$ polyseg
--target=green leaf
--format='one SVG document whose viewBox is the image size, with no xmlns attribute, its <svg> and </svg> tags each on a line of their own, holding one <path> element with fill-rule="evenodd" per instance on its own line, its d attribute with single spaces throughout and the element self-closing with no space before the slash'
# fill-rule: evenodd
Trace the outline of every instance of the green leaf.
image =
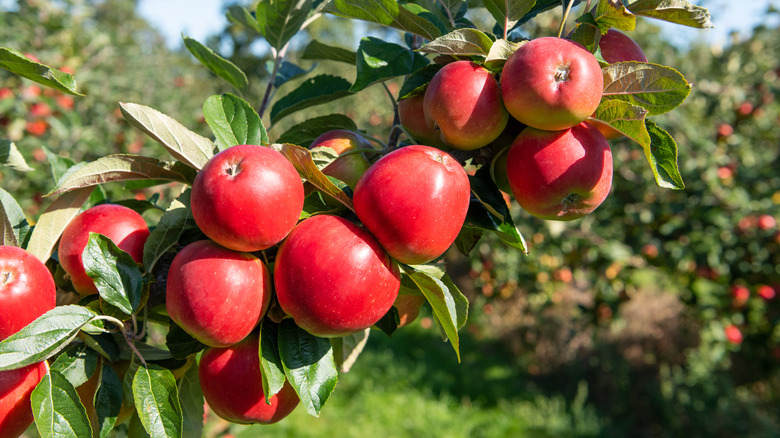
<svg viewBox="0 0 780 438">
<path fill-rule="evenodd" d="M 261 29 L 254 15 L 247 9 L 239 5 L 231 5 L 228 9 L 226 16 L 229 20 L 235 23 L 240 24 L 261 34 Z"/>
<path fill-rule="evenodd" d="M 78 333 L 81 328 L 96 318 L 96 314 L 85 307 L 75 305 L 57 306 L 42 315 L 19 331 L 0 342 L 0 371 L 18 368 L 45 360 L 62 350 Z"/>
<path fill-rule="evenodd" d="M 312 40 L 305 49 L 301 57 L 302 59 L 311 60 L 325 60 L 341 62 L 353 65 L 356 65 L 356 53 L 353 51 L 334 46 L 327 45 L 316 40 Z"/>
<path fill-rule="evenodd" d="M 401 4 L 394 0 L 331 0 L 323 9 L 323 11 L 344 17 L 373 22 L 421 36 L 429 40 L 433 40 L 442 34 L 441 29 L 429 19 L 430 12 L 422 8 Z"/>
<path fill-rule="evenodd" d="M 123 385 L 121 380 L 115 371 L 108 364 L 102 367 L 101 381 L 100 385 L 95 396 L 95 407 L 98 421 L 99 433 L 100 438 L 104 438 L 109 435 L 116 423 L 120 411 L 122 407 L 123 397 Z"/>
<path fill-rule="evenodd" d="M 444 65 L 439 64 L 430 64 L 409 75 L 403 84 L 399 92 L 399 100 L 410 98 L 424 93 L 428 85 L 433 78 Z"/>
<path fill-rule="evenodd" d="M 357 54 L 357 74 L 355 82 L 350 89 L 350 92 L 356 93 L 375 83 L 387 80 L 395 77 L 409 74 L 429 64 L 429 60 L 423 56 L 403 46 L 388 42 L 372 37 L 366 37 L 361 40 Z"/>
<path fill-rule="evenodd" d="M 433 309 L 433 313 L 453 347 L 460 362 L 458 329 L 467 316 L 467 306 L 464 315 L 463 301 L 466 300 L 458 289 L 450 282 L 435 277 L 426 272 L 407 266 L 402 266 L 405 275 L 411 280 L 427 299 Z"/>
<path fill-rule="evenodd" d="M 206 346 L 193 337 L 177 324 L 171 322 L 166 337 L 166 345 L 174 358 L 179 359 L 184 359 L 203 350 Z"/>
<path fill-rule="evenodd" d="M 305 70 L 297 65 L 286 61 L 282 61 L 278 69 L 275 78 L 273 78 L 274 87 L 278 88 L 289 81 L 295 78 L 306 74 L 312 71 L 318 64 L 314 64 L 309 70 Z M 266 62 L 266 70 L 270 76 L 273 72 L 273 68 L 274 62 L 270 60 Z"/>
<path fill-rule="evenodd" d="M 636 23 L 636 16 L 629 11 L 620 0 L 600 0 L 595 10 L 594 18 L 597 25 L 602 34 L 606 33 L 610 28 L 614 28 L 625 31 L 634 31 Z"/>
<path fill-rule="evenodd" d="M 201 438 L 203 433 L 204 411 L 204 398 L 200 383 L 197 364 L 193 364 L 182 377 L 179 382 L 179 397 L 183 415 L 183 438 Z"/>
<path fill-rule="evenodd" d="M 313 416 L 318 417 L 322 408 L 334 389 L 338 379 L 338 375 L 330 342 L 328 339 L 315 337 L 297 326 L 292 319 L 283 319 L 279 327 L 279 351 L 281 360 L 286 377 L 299 396 L 301 402 L 308 413 Z"/>
<path fill-rule="evenodd" d="M 655 64 L 631 61 L 611 64 L 602 68 L 604 79 L 604 85 L 603 98 L 620 99 L 648 110 L 648 115 L 657 115 L 670 111 L 680 105 L 690 93 L 692 87 L 681 74 L 673 68 Z"/>
<path fill-rule="evenodd" d="M 13 197 L 6 191 L 0 188 L 0 228 L 2 228 L 2 245 L 19 246 L 24 247 L 30 235 L 30 227 L 26 217 L 22 209 Z"/>
<path fill-rule="evenodd" d="M 194 221 L 190 207 L 190 203 L 191 189 L 187 188 L 183 193 L 173 200 L 169 207 L 161 217 L 157 225 L 151 232 L 144 245 L 143 260 L 144 267 L 147 272 L 151 272 L 161 256 L 177 243 L 183 234 L 187 231 L 197 227 Z"/>
<path fill-rule="evenodd" d="M 388 336 L 391 336 L 397 330 L 400 323 L 400 316 L 397 308 L 393 306 L 388 311 L 380 320 L 375 323 L 373 327 L 376 327 Z M 332 341 L 334 352 L 338 361 L 340 344 L 336 343 Z M 403 291 L 403 284 L 401 288 Z"/>
<path fill-rule="evenodd" d="M 51 365 L 51 369 L 58 372 L 70 382 L 73 387 L 78 387 L 87 381 L 94 373 L 98 367 L 99 355 L 93 350 L 88 348 L 86 344 L 78 344 L 72 346 L 61 353 Z"/>
<path fill-rule="evenodd" d="M 82 255 L 83 264 L 87 275 L 92 278 L 101 298 L 130 316 L 134 314 L 139 307 L 142 291 L 143 277 L 136 263 L 130 255 L 121 249 L 109 238 L 98 233 L 90 232 L 88 241 Z"/>
<path fill-rule="evenodd" d="M 95 351 L 107 360 L 110 361 L 114 361 L 119 359 L 119 348 L 113 337 L 108 333 L 103 333 L 96 335 L 90 335 L 82 331 L 78 336 L 89 348 Z"/>
<path fill-rule="evenodd" d="M 468 28 L 461 29 L 457 29 L 445 35 L 439 37 L 421 47 L 419 51 L 426 53 L 449 55 L 458 55 L 467 56 L 471 55 L 482 56 L 487 56 L 490 51 L 494 41 L 486 34 L 476 29 Z"/>
<path fill-rule="evenodd" d="M 214 145 L 210 140 L 187 129 L 174 119 L 151 108 L 141 105 L 130 103 L 120 103 L 120 109 L 125 119 L 132 125 L 144 132 L 164 147 L 173 157 L 196 170 L 200 170 L 205 163 L 213 156 Z"/>
<path fill-rule="evenodd" d="M 273 144 L 273 148 L 284 155 L 294 166 L 300 175 L 324 193 L 331 196 L 353 211 L 352 200 L 327 177 L 319 170 L 314 162 L 310 151 L 302 147 L 290 144 Z"/>
<path fill-rule="evenodd" d="M 491 178 L 489 166 L 484 166 L 473 176 L 469 176 L 472 196 L 465 223 L 466 226 L 494 232 L 503 243 L 527 253 L 527 246 L 523 237 L 516 228 L 508 207 L 500 191 Z"/>
<path fill-rule="evenodd" d="M 266 0 L 258 3 L 255 13 L 260 32 L 269 44 L 278 51 L 282 49 L 287 43 L 301 28 L 312 8 L 312 0 Z"/>
<path fill-rule="evenodd" d="M 127 438 L 151 438 L 151 436 L 146 432 L 137 412 L 135 412 L 128 424 Z"/>
<path fill-rule="evenodd" d="M 592 14 L 588 13 L 577 18 L 577 23 L 574 29 L 570 34 L 568 38 L 572 41 L 582 44 L 589 51 L 595 55 L 602 65 L 609 64 L 602 60 L 598 43 L 601 37 L 601 31 L 593 18 Z"/>
<path fill-rule="evenodd" d="M 650 143 L 650 137 L 647 131 L 645 123 L 645 118 L 647 114 L 647 110 L 624 101 L 613 99 L 604 99 L 591 117 L 591 119 L 606 124 L 639 144 L 645 148 L 649 147 Z"/>
<path fill-rule="evenodd" d="M 482 0 L 483 4 L 494 18 L 501 28 L 507 31 L 511 29 L 527 14 L 532 10 L 536 2 L 535 0 Z"/>
<path fill-rule="evenodd" d="M 333 114 L 322 116 L 309 119 L 290 128 L 279 137 L 277 143 L 288 143 L 298 145 L 303 147 L 307 147 L 318 137 L 322 134 L 331 130 L 342 129 L 353 131 L 357 131 L 357 125 L 349 117 L 339 114 Z"/>
<path fill-rule="evenodd" d="M 331 339 L 335 362 L 340 372 L 345 373 L 349 371 L 367 344 L 368 339 L 372 328 L 368 328 L 364 330 L 347 336 Z"/>
<path fill-rule="evenodd" d="M 141 364 L 132 381 L 132 389 L 134 402 L 142 424 L 149 435 L 156 438 L 181 437 L 183 430 L 183 423 L 182 410 L 179 400 L 177 384 L 171 371 L 157 365 L 147 365 Z"/>
<path fill-rule="evenodd" d="M 46 147 L 42 147 L 46 155 L 47 161 L 50 167 L 53 181 L 59 181 L 66 171 L 76 164 L 75 161 L 68 157 L 60 156 L 54 153 Z"/>
<path fill-rule="evenodd" d="M 628 5 L 628 9 L 636 15 L 644 16 L 687 26 L 697 28 L 710 28 L 714 27 L 711 21 L 710 12 L 705 8 L 692 4 L 685 0 L 637 0 Z"/>
<path fill-rule="evenodd" d="M 270 404 L 270 398 L 282 389 L 286 380 L 285 373 L 281 360 L 279 349 L 279 329 L 277 324 L 266 318 L 262 322 L 258 354 L 260 359 L 260 366 L 262 377 L 262 385 L 265 396 L 266 403 Z"/>
<path fill-rule="evenodd" d="M 231 146 L 244 144 L 261 145 L 269 144 L 268 134 L 257 112 L 245 100 L 230 94 L 224 94 L 220 96 L 210 96 L 203 105 L 203 115 L 215 136 L 221 150 Z"/>
<path fill-rule="evenodd" d="M 22 54 L 14 50 L 7 48 L 0 48 L 0 67 L 20 76 L 54 89 L 73 95 L 84 96 L 77 91 L 75 78 L 69 74 L 52 68 L 43 64 L 31 60 Z"/>
<path fill-rule="evenodd" d="M 645 154 L 651 166 L 658 185 L 665 188 L 680 190 L 685 187 L 677 165 L 677 144 L 669 133 L 659 127 L 652 120 L 645 120 L 647 130 L 650 136 L 650 147 L 645 149 Z"/>
<path fill-rule="evenodd" d="M 478 243 L 483 235 L 483 230 L 466 226 L 463 226 L 455 240 L 455 246 L 463 255 L 468 256 Z"/>
<path fill-rule="evenodd" d="M 178 162 L 165 162 L 152 158 L 134 155 L 122 154 L 106 156 L 82 165 L 73 166 L 60 180 L 57 185 L 47 196 L 59 194 L 82 188 L 110 182 L 118 182 L 136 180 L 161 180 L 179 182 L 190 184 L 194 179 L 194 171 Z"/>
<path fill-rule="evenodd" d="M 273 106 L 271 112 L 271 121 L 274 123 L 286 116 L 302 109 L 321 104 L 328 103 L 351 94 L 349 91 L 351 84 L 346 79 L 330 75 L 319 75 L 305 81 L 301 84 L 293 91 L 277 101 Z"/>
<path fill-rule="evenodd" d="M 184 43 L 188 50 L 194 55 L 197 60 L 217 76 L 225 80 L 238 90 L 243 90 L 247 88 L 248 84 L 248 80 L 246 74 L 237 66 L 228 60 L 222 57 L 204 45 L 197 41 L 186 36 L 183 36 Z"/>
<path fill-rule="evenodd" d="M 82 205 L 86 202 L 93 190 L 93 187 L 87 187 L 62 194 L 49 206 L 39 218 L 30 236 L 30 240 L 26 250 L 45 263 L 49 258 L 55 245 L 67 224 L 78 214 Z"/>
<path fill-rule="evenodd" d="M 33 391 L 30 398 L 36 427 L 41 437 L 92 437 L 92 430 L 86 410 L 73 386 L 57 371 L 52 370 L 49 374 L 45 375 Z"/>
<path fill-rule="evenodd" d="M 498 39 L 491 45 L 485 61 L 485 67 L 494 71 L 500 71 L 508 59 L 523 43 L 517 43 L 509 41 L 505 39 Z"/>
<path fill-rule="evenodd" d="M 27 163 L 13 142 L 6 140 L 0 140 L 0 164 L 20 172 L 28 172 L 34 170 Z"/>
</svg>

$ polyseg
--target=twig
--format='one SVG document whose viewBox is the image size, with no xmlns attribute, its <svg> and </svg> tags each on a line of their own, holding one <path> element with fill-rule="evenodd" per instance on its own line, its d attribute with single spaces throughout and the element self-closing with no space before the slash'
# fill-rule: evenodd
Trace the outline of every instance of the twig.
<svg viewBox="0 0 780 438">
<path fill-rule="evenodd" d="M 568 16 L 572 8 L 574 1 L 575 0 L 569 0 L 568 5 L 565 10 L 557 36 L 560 38 L 563 34 L 563 33 Z M 565 4 L 565 0 L 562 0 L 562 5 Z"/>
<path fill-rule="evenodd" d="M 451 12 L 444 3 L 443 0 L 439 0 L 448 17 L 449 20 L 453 28 L 457 27 L 452 14 Z"/>
</svg>

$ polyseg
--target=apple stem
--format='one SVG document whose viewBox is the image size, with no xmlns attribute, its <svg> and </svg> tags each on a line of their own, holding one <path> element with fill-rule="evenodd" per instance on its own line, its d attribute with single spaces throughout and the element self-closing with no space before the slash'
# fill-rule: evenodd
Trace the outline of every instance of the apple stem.
<svg viewBox="0 0 780 438">
<path fill-rule="evenodd" d="M 574 0 L 569 0 L 568 5 L 565 10 L 559 29 L 557 37 L 558 35 L 559 39 L 563 34 L 565 26 L 566 21 L 574 3 Z M 565 0 L 562 0 L 562 6 L 565 5 Z"/>
<path fill-rule="evenodd" d="M 258 113 L 261 120 L 270 102 L 272 93 L 273 92 L 275 79 L 282 62 L 286 54 L 287 49 L 289 45 L 289 41 L 288 43 L 284 45 L 280 51 L 276 54 L 273 69 L 263 97 L 263 99 Z"/>
<path fill-rule="evenodd" d="M 139 358 L 144 365 L 146 365 L 146 361 L 141 354 L 134 344 L 134 335 L 130 335 L 130 333 L 125 330 L 125 324 L 120 320 L 116 318 L 110 316 L 104 315 L 100 315 L 95 318 L 95 320 L 104 320 L 110 322 L 119 327 L 122 332 L 123 337 L 130 348 Z M 133 315 L 133 322 L 135 325 L 135 318 Z"/>
</svg>

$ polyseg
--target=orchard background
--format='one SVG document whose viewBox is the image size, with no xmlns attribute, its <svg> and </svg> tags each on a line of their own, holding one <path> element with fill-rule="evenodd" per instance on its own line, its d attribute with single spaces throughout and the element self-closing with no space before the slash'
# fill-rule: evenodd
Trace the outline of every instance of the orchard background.
<svg viewBox="0 0 780 438">
<path fill-rule="evenodd" d="M 460 331 L 460 364 L 449 345 L 443 343 L 428 308 L 418 321 L 388 337 L 375 333 L 351 371 L 344 374 L 319 419 L 299 409 L 276 426 L 237 426 L 208 414 L 203 436 L 446 436 L 450 437 L 561 436 L 780 436 L 780 278 L 780 175 L 778 171 L 780 107 L 775 97 L 780 83 L 780 37 L 775 10 L 747 38 L 734 37 L 724 48 L 696 42 L 684 48 L 672 46 L 651 20 L 641 18 L 632 34 L 650 60 L 677 68 L 693 86 L 693 93 L 672 114 L 653 118 L 676 139 L 680 150 L 679 167 L 686 189 L 674 192 L 657 186 L 640 147 L 628 141 L 611 142 L 616 168 L 611 195 L 593 214 L 571 223 L 537 220 L 514 205 L 513 217 L 531 252 L 528 256 L 487 235 L 467 258 L 453 249 L 447 255 L 449 275 L 470 301 L 469 323 Z M 138 16 L 132 1 L 30 1 L 6 2 L 0 16 L 0 45 L 36 56 L 43 64 L 74 72 L 82 97 L 58 93 L 0 69 L 0 126 L 24 158 L 5 158 L 0 185 L 18 201 L 29 219 L 37 218 L 52 201 L 44 196 L 71 165 L 118 152 L 168 159 L 165 149 L 122 119 L 117 102 L 137 102 L 163 112 L 199 134 L 212 138 L 201 108 L 207 97 L 235 90 L 202 67 L 187 49 L 168 50 L 158 32 Z M 286 54 L 288 82 L 279 81 L 279 95 L 288 94 L 312 75 L 327 73 L 354 81 L 354 66 L 306 55 L 312 40 L 353 51 L 364 34 L 403 44 L 403 32 L 326 15 L 293 39 Z M 388 139 L 395 114 L 385 91 L 397 96 L 404 78 L 397 78 L 353 96 L 314 106 L 268 123 L 271 139 L 314 117 L 342 113 L 373 137 Z M 245 99 L 259 107 L 274 63 L 261 35 L 233 22 L 228 28 L 202 42 L 249 74 Z M 102 185 L 90 202 L 136 198 L 166 208 L 177 194 L 171 186 L 146 186 L 130 183 Z M 523 28 L 529 35 L 555 35 L 562 13 L 560 6 L 528 22 Z M 493 19 L 485 9 L 473 7 L 468 16 L 481 29 L 492 29 Z M 121 426 L 116 436 L 139 433 Z M 153 209 L 145 214 L 155 222 L 161 213 Z M 38 436 L 33 426 L 25 436 Z"/>
</svg>

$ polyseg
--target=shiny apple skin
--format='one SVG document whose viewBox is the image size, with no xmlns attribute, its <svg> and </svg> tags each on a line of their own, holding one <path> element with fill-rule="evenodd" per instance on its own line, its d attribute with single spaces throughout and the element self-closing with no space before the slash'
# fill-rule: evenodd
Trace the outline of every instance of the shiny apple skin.
<svg viewBox="0 0 780 438">
<path fill-rule="evenodd" d="M 45 361 L 14 370 L 0 371 L 0 438 L 17 438 L 31 425 L 34 419 L 31 406 L 31 394 L 35 387 L 48 372 L 48 365 Z"/>
<path fill-rule="evenodd" d="M 447 149 L 432 119 L 424 112 L 424 94 L 420 94 L 409 98 L 398 101 L 398 108 L 399 120 L 402 125 L 414 138 L 413 140 L 418 143 L 442 149 Z"/>
<path fill-rule="evenodd" d="M 634 40 L 624 33 L 614 29 L 609 29 L 607 33 L 601 36 L 599 42 L 599 46 L 603 59 L 611 64 L 618 62 L 634 61 L 641 62 L 648 62 L 647 58 L 640 46 Z"/>
<path fill-rule="evenodd" d="M 12 246 L 0 246 L 0 341 L 15 333 L 46 312 L 54 308 L 56 303 L 56 289 L 54 281 L 50 272 L 43 263 L 24 249 Z"/>
<path fill-rule="evenodd" d="M 373 149 L 372 144 L 363 136 L 354 132 L 346 130 L 332 130 L 322 134 L 313 141 L 309 148 L 324 147 L 328 147 L 334 150 L 340 156 L 321 170 L 326 175 L 331 176 L 344 182 L 353 190 L 357 182 L 364 172 L 370 167 L 370 163 L 362 153 L 353 153 L 342 156 L 343 153 L 359 149 Z"/>
</svg>

